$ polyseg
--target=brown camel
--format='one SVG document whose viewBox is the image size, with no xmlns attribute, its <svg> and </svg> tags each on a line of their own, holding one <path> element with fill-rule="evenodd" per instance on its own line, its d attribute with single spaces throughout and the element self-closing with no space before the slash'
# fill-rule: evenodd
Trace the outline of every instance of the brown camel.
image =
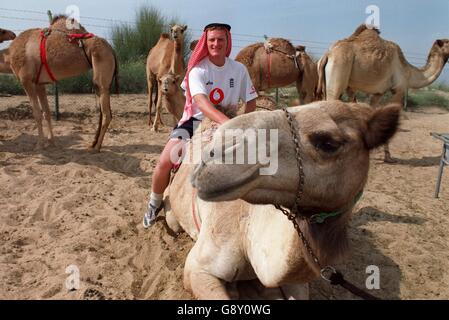
<svg viewBox="0 0 449 320">
<path fill-rule="evenodd" d="M 244 64 L 248 70 L 252 81 L 257 91 L 287 86 L 295 82 L 301 105 L 315 100 L 315 88 L 317 80 L 316 68 L 314 63 L 302 48 L 302 52 L 298 50 L 287 40 L 280 38 L 270 38 L 268 43 L 256 43 L 243 48 L 237 55 L 235 60 Z"/>
<path fill-rule="evenodd" d="M 41 31 L 47 31 L 46 53 L 49 69 L 56 79 L 60 80 L 79 75 L 93 68 L 93 83 L 100 102 L 100 118 L 94 141 L 90 147 L 99 152 L 104 137 L 112 117 L 110 105 L 110 89 L 112 82 L 118 71 L 116 57 L 113 49 L 105 39 L 95 36 L 85 39 L 71 42 L 67 41 L 70 34 L 86 34 L 87 32 L 80 24 L 78 29 L 67 29 L 66 22 L 68 16 L 58 15 L 52 21 L 49 28 Z M 38 148 L 54 143 L 50 111 L 46 94 L 45 85 L 52 82 L 51 78 L 45 67 L 42 66 L 40 57 L 41 29 L 30 29 L 21 33 L 12 43 L 9 48 L 9 61 L 12 70 L 23 86 L 30 100 L 39 135 Z M 48 129 L 47 140 L 45 139 L 42 124 L 43 117 L 45 119 Z M 72 18 L 70 25 L 76 25 L 76 21 Z M 81 48 L 79 43 L 83 44 Z M 118 88 L 116 78 L 116 87 Z"/>
<path fill-rule="evenodd" d="M 171 35 L 174 40 L 170 40 L 168 34 L 162 34 L 156 45 L 150 50 L 147 59 L 146 70 L 147 76 L 148 94 L 149 126 L 153 125 L 152 130 L 157 131 L 159 123 L 156 121 L 152 122 L 151 118 L 151 114 L 153 102 L 153 93 L 156 88 L 156 95 L 154 103 L 156 107 L 156 119 L 160 119 L 161 106 L 159 97 L 161 93 L 157 86 L 157 78 L 171 71 L 173 73 L 183 78 L 185 73 L 185 66 L 183 52 L 184 33 L 188 26 L 175 25 L 171 27 Z"/>
<path fill-rule="evenodd" d="M 228 284 L 238 280 L 258 279 L 264 287 L 273 288 L 269 297 L 274 298 L 273 291 L 288 297 L 303 297 L 307 295 L 307 283 L 319 276 L 319 269 L 305 249 L 291 222 L 271 204 L 277 204 L 289 208 L 298 200 L 299 212 L 306 217 L 321 212 L 338 212 L 336 216 L 329 218 L 322 224 L 315 224 L 305 220 L 298 220 L 301 229 L 315 254 L 323 265 L 332 264 L 345 253 L 348 243 L 346 228 L 355 200 L 363 189 L 368 176 L 370 150 L 388 141 L 394 134 L 397 128 L 400 109 L 399 105 L 373 109 L 365 104 L 320 101 L 305 106 L 288 108 L 298 125 L 295 130 L 300 142 L 299 154 L 302 160 L 302 176 L 298 170 L 298 159 L 294 150 L 296 146 L 285 111 L 257 112 L 241 115 L 221 125 L 215 133 L 211 143 L 203 148 L 202 164 L 194 166 L 189 153 L 174 178 L 165 199 L 166 219 L 170 228 L 177 232 L 182 228 L 196 241 L 187 258 L 184 271 L 184 286 L 200 299 L 221 299 L 238 298 Z M 264 147 L 277 156 L 277 169 L 270 175 L 261 175 L 261 170 L 272 166 L 273 158 L 268 163 L 260 160 L 242 164 L 236 164 L 228 160 L 241 153 L 244 159 L 249 159 L 248 147 L 260 132 L 270 133 L 274 140 L 257 138 L 256 151 Z M 193 136 L 193 146 L 205 138 L 200 133 Z M 228 130 L 234 130 L 237 139 L 227 139 Z M 238 134 L 239 130 L 245 130 L 245 135 Z M 298 185 L 302 186 L 299 200 Z M 273 141 L 279 144 L 271 146 Z"/>
<path fill-rule="evenodd" d="M 321 59 L 318 64 L 319 82 L 317 91 L 322 93 L 326 100 L 333 100 L 340 99 L 343 92 L 347 89 L 351 98 L 357 90 L 372 95 L 371 106 L 377 106 L 384 93 L 390 90 L 393 94 L 392 102 L 402 103 L 407 88 L 421 88 L 429 85 L 438 78 L 449 56 L 449 39 L 436 40 L 430 50 L 426 65 L 420 69 L 407 62 L 399 46 L 393 42 L 382 39 L 379 35 L 379 30 L 361 24 L 349 38 L 337 41 Z M 393 162 L 388 147 L 386 144 L 384 148 L 386 162 Z"/>
<path fill-rule="evenodd" d="M 16 37 L 15 33 L 9 30 L 0 28 L 0 43 L 4 42 L 5 41 L 14 40 Z"/>
<path fill-rule="evenodd" d="M 13 73 L 9 65 L 9 60 L 8 62 L 9 56 L 8 57 L 9 51 L 7 47 L 6 49 L 0 50 L 0 73 Z M 9 30 L 4 29 L 0 28 L 0 43 L 4 42 L 5 41 L 14 40 L 16 37 L 15 33 Z"/>
<path fill-rule="evenodd" d="M 300 76 L 299 87 L 297 87 L 299 96 L 299 104 L 303 104 L 311 102 L 316 100 L 315 95 L 318 80 L 317 65 L 305 51 L 305 46 L 299 46 L 301 45 L 295 47 L 299 67 L 300 65 L 302 70 Z"/>
<path fill-rule="evenodd" d="M 184 108 L 185 102 L 185 97 L 179 83 L 182 81 L 182 77 L 171 72 L 169 72 L 158 79 L 158 86 L 161 92 L 161 108 L 167 109 L 173 116 L 174 124 L 178 123 L 182 116 Z M 154 122 L 158 121 L 157 117 Z M 159 116 L 158 112 L 155 116 Z"/>
</svg>

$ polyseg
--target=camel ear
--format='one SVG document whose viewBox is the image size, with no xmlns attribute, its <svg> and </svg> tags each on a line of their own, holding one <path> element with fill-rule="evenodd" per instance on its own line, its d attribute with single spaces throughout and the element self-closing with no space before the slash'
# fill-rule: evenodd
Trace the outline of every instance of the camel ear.
<svg viewBox="0 0 449 320">
<path fill-rule="evenodd" d="M 178 82 L 180 78 L 180 75 L 176 75 L 175 77 L 175 81 Z"/>
<path fill-rule="evenodd" d="M 172 29 L 174 25 L 173 24 L 169 24 L 169 28 Z"/>
<path fill-rule="evenodd" d="M 306 47 L 301 45 L 299 45 L 295 47 L 296 51 L 301 52 L 305 52 Z"/>
<path fill-rule="evenodd" d="M 444 45 L 444 41 L 440 39 L 437 39 L 436 42 L 439 47 L 443 47 Z"/>
<path fill-rule="evenodd" d="M 401 107 L 399 104 L 391 104 L 389 105 L 375 110 L 371 117 L 368 121 L 367 126 L 367 131 L 364 137 L 365 143 L 368 149 L 372 149 L 384 144 L 388 142 L 393 136 L 396 132 L 398 127 Z"/>
<path fill-rule="evenodd" d="M 183 28 L 183 32 L 187 29 L 187 25 L 184 25 Z"/>
</svg>

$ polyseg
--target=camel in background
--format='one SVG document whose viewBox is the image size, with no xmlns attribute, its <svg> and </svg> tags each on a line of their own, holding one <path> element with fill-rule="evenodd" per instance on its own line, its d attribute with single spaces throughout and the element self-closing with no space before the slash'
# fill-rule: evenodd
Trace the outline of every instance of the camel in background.
<svg viewBox="0 0 449 320">
<path fill-rule="evenodd" d="M 175 26 L 171 26 L 171 35 L 174 40 L 170 40 L 168 34 L 161 34 L 160 38 L 156 45 L 150 50 L 147 59 L 146 67 L 148 91 L 149 126 L 153 125 L 152 130 L 157 132 L 160 120 L 161 106 L 160 98 L 161 93 L 157 86 L 157 78 L 171 71 L 174 74 L 178 75 L 183 79 L 185 72 L 185 66 L 183 52 L 184 33 L 188 26 L 173 25 Z M 152 123 L 151 115 L 153 100 L 153 94 L 155 88 L 156 90 L 155 104 L 156 110 L 155 121 Z"/>
<path fill-rule="evenodd" d="M 181 76 L 175 74 L 170 71 L 170 72 L 158 78 L 158 87 L 160 88 L 161 94 L 160 98 L 161 100 L 161 108 L 165 108 L 172 114 L 174 123 L 173 126 L 178 123 L 182 116 L 184 108 L 185 102 L 185 97 L 181 88 L 180 83 L 182 80 Z"/>
<path fill-rule="evenodd" d="M 52 82 L 51 76 L 41 63 L 40 54 L 41 32 L 46 33 L 46 55 L 49 68 L 55 79 L 60 80 L 82 74 L 93 68 L 93 83 L 100 102 L 100 114 L 99 123 L 94 140 L 90 147 L 95 150 L 100 151 L 103 139 L 112 118 L 110 103 L 110 89 L 114 76 L 116 80 L 116 87 L 118 91 L 117 76 L 118 70 L 116 57 L 113 49 L 105 39 L 96 36 L 76 41 L 69 42 L 70 34 L 87 34 L 86 29 L 80 25 L 76 28 L 68 29 L 67 25 L 76 26 L 77 22 L 73 19 L 67 21 L 68 17 L 60 14 L 53 19 L 48 29 L 30 29 L 23 32 L 13 41 L 9 48 L 9 62 L 12 70 L 21 83 L 30 100 L 34 118 L 37 124 L 39 138 L 37 146 L 38 149 L 54 143 L 51 121 L 51 116 L 46 93 L 45 85 Z M 42 118 L 46 122 L 48 131 L 46 140 L 43 133 Z"/>
<path fill-rule="evenodd" d="M 247 67 L 252 81 L 257 91 L 288 86 L 293 83 L 296 83 L 300 104 L 305 104 L 315 100 L 315 89 L 317 81 L 316 67 L 314 62 L 305 52 L 305 47 L 296 48 L 287 40 L 280 38 L 271 38 L 265 43 L 256 43 L 243 48 L 236 57 L 235 60 L 241 62 Z"/>
<path fill-rule="evenodd" d="M 249 297 L 250 291 L 235 290 L 230 283 L 240 280 L 260 281 L 267 290 L 254 290 L 261 295 L 251 298 L 308 298 L 308 283 L 319 276 L 319 271 L 298 236 L 291 222 L 271 204 L 277 204 L 288 208 L 292 207 L 298 194 L 299 175 L 294 139 L 284 111 L 279 110 L 268 112 L 254 112 L 234 118 L 219 127 L 209 144 L 205 146 L 201 163 L 195 167 L 192 160 L 191 147 L 164 198 L 167 224 L 175 233 L 183 229 L 196 241 L 187 258 L 184 270 L 184 287 L 200 299 L 224 299 Z M 394 134 L 398 125 L 400 106 L 391 106 L 375 110 L 364 104 L 320 101 L 305 106 L 288 109 L 299 125 L 297 132 L 300 142 L 300 152 L 304 177 L 299 202 L 299 212 L 308 217 L 315 213 L 339 211 L 339 215 L 328 220 L 323 224 L 310 224 L 303 220 L 298 221 L 303 233 L 323 265 L 334 263 L 345 253 L 348 242 L 346 229 L 356 197 L 363 190 L 368 175 L 370 150 L 388 141 Z M 246 155 L 245 145 L 250 145 L 250 134 L 242 138 L 249 143 L 242 143 L 238 139 L 230 140 L 232 145 L 223 145 L 224 132 L 229 129 L 253 130 L 278 130 L 278 142 L 277 154 L 278 162 L 277 171 L 272 175 L 260 175 L 258 170 L 270 164 L 224 164 L 223 160 L 241 151 Z M 193 145 L 207 139 L 207 135 L 194 134 Z M 268 138 L 265 148 L 271 150 Z M 223 150 L 219 158 L 216 150 Z M 205 118 L 201 125 L 207 127 Z"/>
<path fill-rule="evenodd" d="M 7 49 L 0 50 L 0 73 L 13 73 L 9 65 L 8 57 L 9 51 L 8 47 Z M 0 28 L 0 43 L 4 42 L 5 41 L 14 40 L 16 37 L 15 33 L 9 30 Z"/>
<path fill-rule="evenodd" d="M 317 92 L 322 94 L 326 100 L 338 100 L 347 88 L 351 100 L 357 90 L 372 95 L 371 106 L 377 106 L 381 97 L 388 91 L 393 92 L 392 102 L 402 103 L 407 88 L 421 88 L 429 85 L 437 79 L 449 57 L 449 39 L 436 40 L 432 46 L 425 66 L 419 69 L 407 62 L 399 46 L 393 42 L 382 39 L 379 35 L 380 31 L 362 24 L 350 37 L 336 42 L 324 55 L 318 63 L 318 70 L 319 76 Z M 388 145 L 384 145 L 385 162 L 393 162 Z"/>
<path fill-rule="evenodd" d="M 16 37 L 15 33 L 9 30 L 0 28 L 0 43 L 4 42 L 5 41 L 14 40 Z"/>
<path fill-rule="evenodd" d="M 299 83 L 299 88 L 297 82 L 297 87 L 299 98 L 299 104 L 304 104 L 309 103 L 316 100 L 315 94 L 318 81 L 317 65 L 305 51 L 305 46 L 299 45 L 295 47 L 298 64 L 301 68 L 302 71 L 300 75 L 301 79 Z"/>
</svg>

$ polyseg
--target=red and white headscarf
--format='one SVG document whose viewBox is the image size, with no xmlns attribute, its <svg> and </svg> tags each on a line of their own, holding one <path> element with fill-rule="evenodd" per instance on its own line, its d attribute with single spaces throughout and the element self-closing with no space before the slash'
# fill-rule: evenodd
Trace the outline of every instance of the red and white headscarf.
<svg viewBox="0 0 449 320">
<path fill-rule="evenodd" d="M 184 79 L 186 91 L 186 100 L 183 115 L 178 124 L 182 124 L 193 116 L 192 97 L 190 93 L 189 82 L 188 78 L 190 71 L 204 59 L 208 56 L 207 39 L 207 34 L 210 30 L 205 30 L 201 36 L 189 60 L 188 65 L 187 71 Z M 229 57 L 232 47 L 232 43 L 231 34 L 228 29 L 224 28 L 227 38 L 226 57 Z"/>
</svg>

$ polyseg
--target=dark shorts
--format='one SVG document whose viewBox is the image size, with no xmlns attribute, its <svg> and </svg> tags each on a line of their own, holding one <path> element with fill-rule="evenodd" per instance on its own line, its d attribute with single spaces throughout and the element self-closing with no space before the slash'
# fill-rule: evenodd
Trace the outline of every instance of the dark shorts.
<svg viewBox="0 0 449 320">
<path fill-rule="evenodd" d="M 194 127 L 194 123 L 198 124 L 200 120 L 197 119 L 193 117 L 192 117 L 186 121 L 182 124 L 180 125 L 176 125 L 172 131 L 169 137 L 169 139 L 184 139 L 182 140 L 190 139 L 193 135 Z"/>
</svg>

